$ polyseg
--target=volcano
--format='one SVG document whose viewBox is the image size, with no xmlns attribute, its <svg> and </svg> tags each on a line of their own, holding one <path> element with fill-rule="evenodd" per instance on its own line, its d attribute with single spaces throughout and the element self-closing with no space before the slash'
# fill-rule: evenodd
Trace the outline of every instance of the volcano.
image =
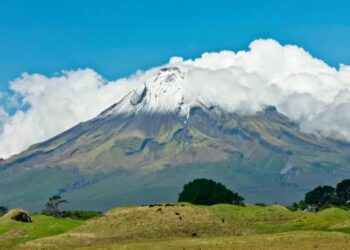
<svg viewBox="0 0 350 250">
<path fill-rule="evenodd" d="M 227 107 L 218 105 L 216 101 L 204 99 L 190 89 L 186 79 L 187 73 L 176 67 L 169 67 L 161 69 L 140 87 L 130 92 L 118 102 L 93 119 L 78 125 L 44 142 L 33 145 L 23 152 L 0 162 L 0 204 L 5 204 L 10 207 L 22 206 L 34 211 L 42 208 L 48 197 L 54 194 L 61 194 L 68 200 L 70 208 L 103 210 L 119 205 L 174 201 L 185 183 L 195 178 L 208 178 L 221 182 L 231 189 L 245 197 L 248 202 L 258 202 L 287 204 L 302 198 L 304 193 L 317 185 L 334 184 L 350 175 L 349 155 L 350 151 L 350 144 L 343 141 L 302 133 L 297 124 L 281 113 L 274 106 L 267 106 L 258 112 L 247 114 L 232 111 Z"/>
</svg>

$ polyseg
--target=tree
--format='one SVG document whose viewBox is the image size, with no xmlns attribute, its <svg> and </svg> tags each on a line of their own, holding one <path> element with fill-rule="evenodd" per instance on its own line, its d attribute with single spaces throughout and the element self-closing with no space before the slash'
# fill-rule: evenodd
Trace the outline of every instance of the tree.
<svg viewBox="0 0 350 250">
<path fill-rule="evenodd" d="M 179 195 L 178 201 L 183 202 L 189 202 L 193 204 L 202 205 L 209 205 L 221 203 L 235 204 L 242 205 L 244 200 L 245 199 L 238 194 L 239 193 L 235 193 L 228 189 L 222 184 L 208 179 L 196 179 L 184 185 L 183 190 Z"/>
<path fill-rule="evenodd" d="M 338 194 L 335 194 L 331 196 L 330 199 L 330 203 L 333 205 L 337 206 L 341 206 L 345 204 L 345 200 L 337 195 Z"/>
<path fill-rule="evenodd" d="M 337 184 L 336 189 L 336 193 L 339 198 L 342 199 L 343 203 L 348 203 L 346 202 L 350 201 L 350 179 L 346 179 Z"/>
<path fill-rule="evenodd" d="M 298 202 L 298 208 L 301 210 L 303 210 L 307 209 L 307 205 L 305 201 L 303 200 L 302 200 Z"/>
<path fill-rule="evenodd" d="M 322 207 L 332 205 L 332 200 L 334 200 L 335 189 L 333 187 L 329 186 L 318 186 L 313 190 L 305 194 L 305 203 L 310 206 L 314 206 L 317 210 Z"/>
<path fill-rule="evenodd" d="M 53 195 L 55 196 L 50 197 L 48 202 L 46 204 L 42 212 L 46 215 L 56 217 L 61 217 L 62 213 L 59 209 L 59 206 L 62 204 L 67 203 L 69 202 L 63 199 L 62 198 L 62 197 L 58 195 Z"/>
<path fill-rule="evenodd" d="M 2 216 L 8 212 L 8 209 L 4 206 L 0 206 L 0 216 Z"/>
<path fill-rule="evenodd" d="M 288 209 L 292 211 L 297 211 L 299 208 L 299 204 L 296 202 L 294 202 L 291 206 L 287 206 Z"/>
</svg>

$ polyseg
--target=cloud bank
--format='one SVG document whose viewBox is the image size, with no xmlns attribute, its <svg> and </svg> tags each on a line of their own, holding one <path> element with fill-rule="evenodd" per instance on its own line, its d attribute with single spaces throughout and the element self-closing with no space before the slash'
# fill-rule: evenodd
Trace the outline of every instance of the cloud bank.
<svg viewBox="0 0 350 250">
<path fill-rule="evenodd" d="M 188 60 L 178 57 L 171 58 L 168 64 L 153 68 L 144 72 L 137 72 L 128 78 L 124 78 L 113 81 L 107 81 L 92 69 L 88 69 L 62 72 L 59 76 L 49 77 L 39 74 L 24 74 L 10 83 L 10 88 L 14 94 L 0 94 L 0 98 L 7 100 L 7 106 L 14 106 L 17 111 L 9 115 L 8 108 L 0 107 L 0 157 L 5 158 L 20 152 L 35 143 L 43 141 L 64 131 L 80 122 L 88 120 L 96 116 L 102 111 L 121 99 L 128 92 L 144 83 L 148 79 L 161 67 L 169 65 L 176 66 L 186 72 L 186 89 L 196 96 L 222 106 L 232 111 L 244 113 L 253 113 L 260 110 L 267 105 L 275 105 L 279 111 L 300 124 L 301 131 L 350 141 L 350 66 L 342 65 L 337 69 L 312 56 L 302 48 L 290 45 L 283 46 L 273 39 L 266 40 L 256 40 L 251 43 L 248 51 L 223 51 L 216 53 L 205 53 L 199 58 Z"/>
</svg>

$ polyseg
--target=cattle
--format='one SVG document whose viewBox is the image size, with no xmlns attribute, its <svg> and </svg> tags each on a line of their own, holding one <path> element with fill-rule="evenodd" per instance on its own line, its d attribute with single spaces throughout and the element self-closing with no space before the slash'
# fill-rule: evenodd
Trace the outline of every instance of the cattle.
<svg viewBox="0 0 350 250">
<path fill-rule="evenodd" d="M 178 212 L 174 212 L 176 213 L 174 214 L 179 216 L 181 214 Z"/>
<path fill-rule="evenodd" d="M 198 236 L 196 232 L 193 232 L 192 235 L 192 237 L 197 237 Z"/>
</svg>

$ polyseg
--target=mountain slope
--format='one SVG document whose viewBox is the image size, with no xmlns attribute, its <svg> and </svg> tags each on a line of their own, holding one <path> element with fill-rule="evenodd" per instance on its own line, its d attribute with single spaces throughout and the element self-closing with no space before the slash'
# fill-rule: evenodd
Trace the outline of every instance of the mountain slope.
<svg viewBox="0 0 350 250">
<path fill-rule="evenodd" d="M 350 176 L 349 159 L 350 144 L 301 133 L 297 125 L 281 114 L 273 107 L 267 107 L 256 114 L 244 115 L 233 112 L 210 101 L 204 101 L 186 88 L 186 75 L 177 68 L 164 68 L 142 86 L 126 95 L 122 100 L 106 110 L 94 119 L 80 124 L 65 132 L 49 140 L 32 146 L 27 150 L 0 163 L 0 189 L 6 191 L 0 199 L 0 203 L 12 205 L 28 205 L 33 209 L 38 209 L 47 197 L 54 193 L 64 194 L 71 202 L 71 207 L 95 209 L 105 209 L 121 204 L 169 201 L 176 199 L 183 184 L 194 178 L 202 177 L 213 178 L 238 191 L 250 201 L 278 202 L 287 203 L 300 198 L 305 191 L 319 184 L 331 184 Z"/>
</svg>

